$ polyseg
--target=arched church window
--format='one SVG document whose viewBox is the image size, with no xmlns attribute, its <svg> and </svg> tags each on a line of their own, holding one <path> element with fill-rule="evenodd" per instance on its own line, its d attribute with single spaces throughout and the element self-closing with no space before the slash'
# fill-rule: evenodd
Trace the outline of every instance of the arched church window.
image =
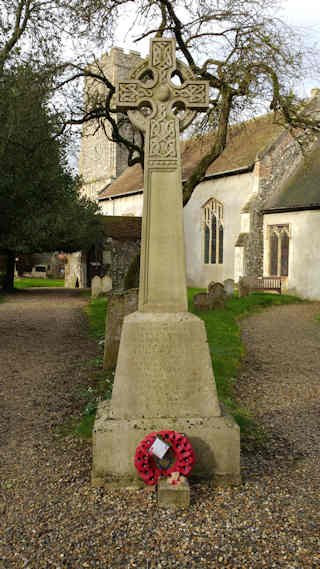
<svg viewBox="0 0 320 569">
<path fill-rule="evenodd" d="M 209 256 L 210 238 L 210 230 L 208 226 L 206 225 L 205 224 L 204 235 L 204 261 L 206 264 L 209 263 Z"/>
<path fill-rule="evenodd" d="M 223 262 L 223 243 L 224 229 L 222 224 L 220 224 L 219 229 L 219 263 L 222 264 Z"/>
<path fill-rule="evenodd" d="M 269 226 L 269 272 L 270 276 L 288 276 L 289 260 L 289 237 L 290 239 L 289 225 L 284 225 L 275 225 Z"/>
<path fill-rule="evenodd" d="M 203 234 L 204 244 L 204 264 L 223 264 L 223 240 L 224 236 L 223 217 L 223 204 L 214 198 L 210 198 L 203 207 L 203 216 L 204 230 Z"/>
</svg>

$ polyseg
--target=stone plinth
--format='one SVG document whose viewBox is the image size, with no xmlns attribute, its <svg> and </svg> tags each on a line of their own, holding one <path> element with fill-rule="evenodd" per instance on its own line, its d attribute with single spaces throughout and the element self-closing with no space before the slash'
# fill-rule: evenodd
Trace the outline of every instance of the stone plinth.
<svg viewBox="0 0 320 569">
<path fill-rule="evenodd" d="M 196 462 L 191 475 L 198 479 L 208 479 L 217 484 L 234 484 L 240 482 L 240 439 L 239 428 L 230 415 L 221 410 L 218 400 L 204 325 L 198 317 L 188 313 L 155 314 L 135 312 L 124 320 L 115 381 L 111 404 L 101 403 L 96 419 L 93 436 L 93 464 L 92 481 L 94 485 L 119 486 L 142 486 L 134 465 L 134 456 L 137 445 L 150 432 L 166 429 L 178 431 L 186 435 L 193 446 L 196 456 Z"/>
<path fill-rule="evenodd" d="M 196 480 L 210 480 L 212 485 L 223 486 L 235 485 L 240 483 L 240 435 L 238 426 L 229 414 L 224 413 L 219 417 L 189 417 L 176 419 L 172 417 L 124 419 L 113 419 L 109 402 L 102 402 L 99 407 L 93 434 L 93 461 L 92 482 L 93 486 L 120 487 L 143 487 L 144 483 L 139 477 L 134 465 L 134 458 L 137 445 L 151 432 L 165 429 L 172 430 L 185 434 L 192 444 L 196 457 L 196 462 L 192 470 L 191 477 Z"/>
<path fill-rule="evenodd" d="M 154 418 L 170 417 L 181 418 L 197 416 L 204 417 L 221 416 L 204 323 L 201 319 L 187 312 L 175 313 L 149 313 L 135 312 L 124 319 L 112 398 L 112 418 Z"/>
<path fill-rule="evenodd" d="M 168 483 L 168 478 L 160 479 L 158 483 L 158 487 L 157 496 L 158 506 L 163 507 L 177 508 L 178 507 L 188 507 L 190 503 L 190 489 L 188 481 L 185 477 L 180 479 L 178 484 L 173 485 Z"/>
</svg>

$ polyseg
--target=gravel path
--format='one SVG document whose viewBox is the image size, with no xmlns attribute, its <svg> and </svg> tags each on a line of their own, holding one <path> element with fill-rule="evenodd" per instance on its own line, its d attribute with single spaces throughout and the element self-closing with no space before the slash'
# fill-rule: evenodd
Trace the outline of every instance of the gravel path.
<svg viewBox="0 0 320 569">
<path fill-rule="evenodd" d="M 315 303 L 277 307 L 241 321 L 243 339 L 248 349 L 238 387 L 242 403 L 249 408 L 270 435 L 266 450 L 243 454 L 243 484 L 236 488 L 212 490 L 205 484 L 192 486 L 192 503 L 189 509 L 176 512 L 156 507 L 154 492 L 143 490 L 131 492 L 90 488 L 91 449 L 89 444 L 70 437 L 60 439 L 56 437 L 54 427 L 79 411 L 73 392 L 86 382 L 86 362 L 97 355 L 97 346 L 88 339 L 85 315 L 82 310 L 87 301 L 77 291 L 51 290 L 22 292 L 0 306 L 0 569 L 124 569 L 189 568 L 260 569 L 265 568 L 320 569 L 319 512 L 320 479 L 319 382 L 320 324 L 313 319 L 320 310 L 320 304 Z"/>
</svg>

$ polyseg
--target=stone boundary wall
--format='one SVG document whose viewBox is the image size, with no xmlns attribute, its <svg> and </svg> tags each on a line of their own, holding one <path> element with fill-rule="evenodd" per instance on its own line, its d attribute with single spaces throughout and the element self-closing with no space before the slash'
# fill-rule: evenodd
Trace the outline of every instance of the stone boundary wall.
<svg viewBox="0 0 320 569">
<path fill-rule="evenodd" d="M 124 287 L 124 280 L 129 267 L 136 255 L 140 253 L 140 240 L 119 240 L 112 238 L 106 238 L 105 243 L 104 252 L 110 251 L 111 263 L 108 273 L 112 279 L 112 291 L 121 291 Z"/>
</svg>

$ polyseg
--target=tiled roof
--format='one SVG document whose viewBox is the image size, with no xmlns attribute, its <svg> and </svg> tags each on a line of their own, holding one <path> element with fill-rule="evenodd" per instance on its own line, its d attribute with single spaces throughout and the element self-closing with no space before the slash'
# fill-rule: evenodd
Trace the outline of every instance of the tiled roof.
<svg viewBox="0 0 320 569">
<path fill-rule="evenodd" d="M 141 217 L 133 216 L 104 216 L 104 233 L 106 237 L 111 237 L 122 240 L 133 240 L 140 239 L 141 235 Z"/>
<path fill-rule="evenodd" d="M 304 209 L 320 207 L 320 142 L 309 154 L 305 156 L 297 170 L 272 198 L 268 202 L 265 207 L 265 212 L 282 211 L 297 209 Z"/>
<path fill-rule="evenodd" d="M 267 148 L 282 132 L 283 128 L 273 123 L 273 114 L 268 114 L 256 118 L 241 124 L 232 126 L 229 130 L 228 141 L 226 148 L 219 158 L 208 168 L 207 175 L 217 174 L 222 174 L 227 171 L 236 170 L 253 165 L 256 158 L 257 154 Z M 141 190 L 143 187 L 143 174 L 141 166 L 138 164 L 132 167 L 128 167 L 119 177 L 119 178 L 100 193 L 99 199 L 105 199 L 113 196 L 125 194 Z M 189 177 L 195 166 L 207 151 L 214 138 L 214 134 L 200 137 L 195 137 L 182 143 L 182 176 L 183 180 Z"/>
</svg>

